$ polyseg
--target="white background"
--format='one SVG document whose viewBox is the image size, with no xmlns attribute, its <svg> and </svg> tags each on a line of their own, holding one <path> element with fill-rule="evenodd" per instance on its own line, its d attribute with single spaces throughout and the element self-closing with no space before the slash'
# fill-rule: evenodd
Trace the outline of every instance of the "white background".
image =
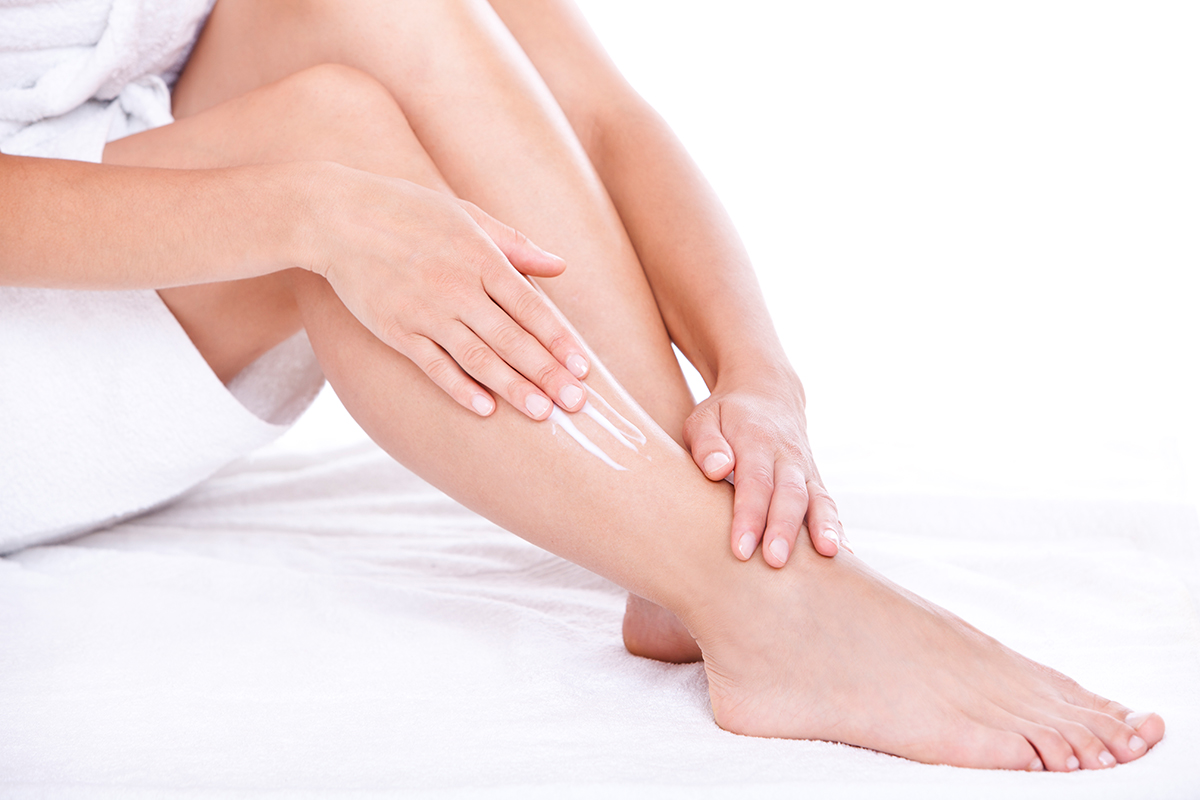
<svg viewBox="0 0 1200 800">
<path fill-rule="evenodd" d="M 584 0 L 581 6 L 618 64 L 642 94 L 668 119 L 724 199 L 750 249 L 777 326 L 808 391 L 811 434 L 819 463 L 832 490 L 1132 499 L 1185 501 L 1198 495 L 1196 410 L 1200 407 L 1200 305 L 1196 289 L 1200 262 L 1200 13 L 1193 3 L 713 2 L 650 0 Z"/>
</svg>

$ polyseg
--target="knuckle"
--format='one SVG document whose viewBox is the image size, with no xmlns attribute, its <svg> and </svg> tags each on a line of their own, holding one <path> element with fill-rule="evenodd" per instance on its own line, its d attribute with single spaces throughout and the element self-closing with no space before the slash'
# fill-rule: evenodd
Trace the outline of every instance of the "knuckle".
<svg viewBox="0 0 1200 800">
<path fill-rule="evenodd" d="M 467 293 L 467 283 L 462 275 L 455 269 L 447 265 L 439 259 L 429 259 L 424 268 L 426 281 L 431 290 L 437 294 L 459 297 Z"/>
<path fill-rule="evenodd" d="M 431 356 L 420 365 L 425 374 L 436 384 L 443 387 L 448 387 L 454 384 L 457 378 L 457 372 L 451 365 L 450 360 L 443 356 Z"/>
<path fill-rule="evenodd" d="M 400 349 L 405 353 L 413 344 L 413 333 L 410 327 L 403 319 L 393 316 L 385 321 L 379 331 L 379 337 L 386 343 L 396 349 Z"/>
<path fill-rule="evenodd" d="M 489 366 L 495 356 L 491 348 L 482 343 L 475 343 L 466 347 L 462 352 L 459 358 L 459 362 L 468 373 L 479 375 Z"/>
<path fill-rule="evenodd" d="M 513 377 L 505 382 L 505 395 L 509 398 L 519 398 L 526 394 L 528 389 L 528 383 L 519 377 Z"/>
<path fill-rule="evenodd" d="M 770 493 L 774 488 L 774 477 L 771 469 L 760 465 L 754 465 L 737 470 L 737 482 L 740 489 L 744 484 L 747 488 L 763 490 Z"/>
<path fill-rule="evenodd" d="M 525 332 L 515 324 L 506 321 L 497 325 L 493 331 L 491 338 L 494 343 L 495 350 L 505 353 L 514 353 L 519 351 L 525 342 Z"/>
<path fill-rule="evenodd" d="M 548 311 L 543 297 L 529 286 L 528 289 L 520 292 L 512 299 L 512 308 L 514 317 L 525 320 L 536 320 Z"/>
<path fill-rule="evenodd" d="M 575 346 L 575 337 L 561 327 L 556 327 L 555 331 L 549 336 L 545 346 L 550 352 L 554 353 L 561 352 Z"/>
<path fill-rule="evenodd" d="M 561 368 L 555 361 L 547 360 L 536 368 L 530 377 L 534 378 L 534 382 L 541 386 L 548 386 L 554 383 L 558 379 Z"/>
</svg>

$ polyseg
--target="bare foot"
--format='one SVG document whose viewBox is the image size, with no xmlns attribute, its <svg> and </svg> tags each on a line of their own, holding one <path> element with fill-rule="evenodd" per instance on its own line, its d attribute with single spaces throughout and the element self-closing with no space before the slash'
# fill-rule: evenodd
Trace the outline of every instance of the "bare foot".
<svg viewBox="0 0 1200 800">
<path fill-rule="evenodd" d="M 745 735 L 838 741 L 925 762 L 968 767 L 1065 771 L 1105 768 L 1141 757 L 1163 737 L 1164 723 L 1156 714 L 1140 714 L 1090 693 L 1065 676 L 1020 656 L 946 611 L 906 591 L 870 570 L 854 556 L 844 553 L 835 558 L 798 559 L 782 571 L 746 564 L 754 579 L 720 592 L 692 625 L 703 650 L 713 710 L 720 727 Z"/>
<path fill-rule="evenodd" d="M 699 646 L 676 615 L 661 606 L 631 593 L 628 597 L 626 611 L 623 622 L 623 637 L 626 648 L 632 654 L 661 661 L 676 663 L 690 663 L 702 660 L 702 654 Z"/>
</svg>

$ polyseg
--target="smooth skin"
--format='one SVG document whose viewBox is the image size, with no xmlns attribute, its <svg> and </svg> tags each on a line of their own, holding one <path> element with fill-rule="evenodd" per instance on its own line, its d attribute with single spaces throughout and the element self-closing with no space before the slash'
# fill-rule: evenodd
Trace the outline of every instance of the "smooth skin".
<svg viewBox="0 0 1200 800">
<path fill-rule="evenodd" d="M 805 514 L 813 526 L 814 473 L 803 437 L 803 396 L 790 368 L 773 361 L 774 334 L 739 357 L 720 350 L 724 309 L 704 305 L 732 281 L 732 307 L 759 301 L 731 228 L 707 190 L 688 196 L 701 182 L 656 117 L 630 117 L 631 140 L 575 134 L 602 126 L 600 109 L 579 111 L 583 86 L 603 85 L 604 72 L 564 72 L 545 86 L 538 77 L 559 62 L 539 51 L 531 27 L 558 23 L 551 38 L 602 58 L 569 9 L 548 4 L 537 17 L 496 4 L 537 65 L 535 69 L 488 5 L 480 3 L 228 3 L 222 0 L 177 90 L 178 123 L 109 145 L 105 167 L 52 164 L 69 181 L 94 181 L 73 194 L 23 159 L 19 169 L 44 203 L 67 202 L 85 215 L 110 213 L 90 195 L 111 179 L 139 198 L 123 224 L 148 236 L 144 253 L 115 248 L 109 264 L 130 285 L 145 285 L 150 263 L 178 259 L 203 280 L 162 280 L 162 295 L 219 375 L 232 373 L 303 324 L 331 383 L 367 432 L 396 458 L 469 506 L 532 542 L 596 571 L 663 608 L 671 635 L 640 642 L 647 656 L 677 657 L 679 640 L 703 653 L 717 722 L 738 733 L 844 741 L 929 762 L 1018 769 L 1098 768 L 1139 757 L 1163 735 L 1156 715 L 1136 715 L 1007 650 L 956 618 L 888 583 L 843 549 L 834 559 L 790 545 L 789 569 L 772 569 L 770 553 L 743 565 L 730 554 L 752 505 L 760 501 L 769 543 L 785 516 L 793 545 Z M 650 436 L 639 454 L 616 454 L 628 471 L 613 471 L 510 399 L 482 418 L 370 325 L 370 288 L 388 269 L 420 268 L 429 253 L 392 229 L 441 243 L 437 264 L 464 261 L 477 270 L 416 286 L 485 297 L 516 319 L 492 289 L 508 268 L 550 276 L 562 266 L 514 234 L 476 216 L 451 190 L 565 258 L 569 268 L 545 287 L 597 352 L 572 335 L 540 344 L 579 347 L 591 385 Z M 630 164 L 642 164 L 663 180 L 645 187 L 679 201 L 695 229 L 688 235 L 652 220 L 664 208 L 638 200 Z M 716 436 L 737 455 L 737 490 L 700 472 L 696 443 Z M 715 399 L 694 412 L 670 351 L 668 329 L 713 386 Z M 663 272 L 691 263 L 676 251 L 729 269 L 681 273 L 677 298 Z M 319 63 L 370 59 L 372 34 L 393 43 L 355 70 Z M 492 384 L 473 370 L 481 361 L 457 364 L 501 395 L 524 376 Z M 55 246 L 34 236 L 17 253 L 55 255 Z M 609 361 L 647 411 L 642 411 L 603 366 Z M 441 223 L 430 230 L 407 216 L 427 211 Z M 650 158 L 627 153 L 629 140 L 643 143 Z M 326 49 L 353 42 L 340 59 Z M 753 468 L 759 451 L 772 470 Z M 780 479 L 780 462 L 799 471 Z M 793 505 L 775 514 L 780 495 Z"/>
</svg>

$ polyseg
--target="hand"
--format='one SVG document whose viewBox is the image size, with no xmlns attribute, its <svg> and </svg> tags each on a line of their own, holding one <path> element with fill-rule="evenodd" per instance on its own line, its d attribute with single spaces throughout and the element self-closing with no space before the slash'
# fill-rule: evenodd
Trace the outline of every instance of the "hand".
<svg viewBox="0 0 1200 800">
<path fill-rule="evenodd" d="M 390 179 L 334 165 L 325 165 L 328 171 L 318 189 L 324 204 L 316 216 L 307 266 L 325 277 L 351 312 L 377 337 L 410 359 L 457 402 L 485 417 L 496 408 L 486 385 L 532 419 L 546 419 L 555 402 L 572 412 L 582 407 L 586 392 L 580 380 L 590 369 L 583 346 L 546 299 L 523 275 L 552 277 L 563 273 L 564 261 L 538 248 L 526 236 L 490 217 L 474 205 L 402 180 Z"/>
<path fill-rule="evenodd" d="M 761 541 L 765 561 L 775 568 L 783 567 L 794 548 L 798 534 L 807 527 L 814 548 L 823 555 L 836 556 L 840 546 L 849 549 L 836 507 L 819 477 L 807 439 L 803 389 L 790 370 L 783 380 L 718 383 L 710 397 L 698 405 L 684 424 L 684 441 L 701 471 L 712 480 L 723 480 L 732 473 L 735 490 L 731 542 L 735 556 L 748 561 Z"/>
</svg>

